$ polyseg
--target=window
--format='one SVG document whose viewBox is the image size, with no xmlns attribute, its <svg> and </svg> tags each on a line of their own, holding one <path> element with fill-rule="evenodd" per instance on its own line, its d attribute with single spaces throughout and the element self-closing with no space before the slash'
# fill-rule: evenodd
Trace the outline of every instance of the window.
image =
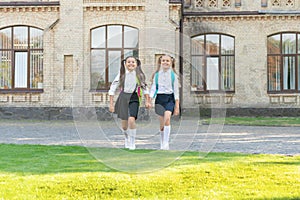
<svg viewBox="0 0 300 200">
<path fill-rule="evenodd" d="M 234 64 L 235 60 L 234 53 L 234 38 L 230 36 L 226 35 L 218 34 L 204 34 L 192 38 L 191 60 L 191 91 L 200 91 L 204 92 L 211 91 L 219 91 L 234 92 L 234 77 L 235 79 L 234 70 Z"/>
<path fill-rule="evenodd" d="M 111 83 L 120 70 L 121 60 L 129 56 L 133 56 L 138 57 L 138 29 L 127 26 L 121 25 L 109 25 L 105 26 L 102 26 L 91 30 L 91 90 L 108 90 Z"/>
<path fill-rule="evenodd" d="M 14 26 L 0 29 L 0 57 L 1 61 L 0 70 L 0 90 L 10 90 L 12 91 L 19 90 L 43 89 L 43 31 L 39 29 L 31 27 L 25 26 Z"/>
<path fill-rule="evenodd" d="M 285 92 L 299 92 L 300 90 L 300 44 L 299 46 L 300 40 L 300 33 L 281 33 L 273 35 L 268 37 L 267 47 L 268 55 L 267 59 L 268 71 L 268 92 L 276 93 Z"/>
</svg>

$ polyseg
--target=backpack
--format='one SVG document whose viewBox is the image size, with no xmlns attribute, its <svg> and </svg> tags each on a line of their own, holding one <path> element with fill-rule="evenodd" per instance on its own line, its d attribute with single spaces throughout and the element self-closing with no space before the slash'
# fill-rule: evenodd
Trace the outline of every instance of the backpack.
<svg viewBox="0 0 300 200">
<path fill-rule="evenodd" d="M 141 104 L 143 93 L 143 92 L 141 88 L 139 79 L 136 77 L 137 86 L 136 90 L 139 100 L 139 104 Z"/>
<path fill-rule="evenodd" d="M 158 90 L 158 82 L 159 72 L 156 72 L 154 76 L 154 78 L 156 86 L 156 90 L 154 94 L 154 97 L 152 98 L 155 98 L 157 94 Z M 172 86 L 174 92 L 174 85 L 175 77 L 175 73 L 172 69 L 171 72 L 171 74 Z"/>
</svg>

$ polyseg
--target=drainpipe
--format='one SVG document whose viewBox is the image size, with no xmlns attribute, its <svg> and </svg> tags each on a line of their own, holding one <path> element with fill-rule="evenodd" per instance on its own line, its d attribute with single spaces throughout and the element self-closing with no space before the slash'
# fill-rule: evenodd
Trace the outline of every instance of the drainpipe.
<svg viewBox="0 0 300 200">
<path fill-rule="evenodd" d="M 183 98 L 183 20 L 184 4 L 184 0 L 181 0 L 181 11 L 180 15 L 179 30 L 179 67 L 180 83 L 181 87 L 180 88 L 180 106 L 181 104 L 182 106 Z M 182 113 L 180 109 L 180 117 Z M 181 110 L 181 106 L 180 107 Z"/>
</svg>

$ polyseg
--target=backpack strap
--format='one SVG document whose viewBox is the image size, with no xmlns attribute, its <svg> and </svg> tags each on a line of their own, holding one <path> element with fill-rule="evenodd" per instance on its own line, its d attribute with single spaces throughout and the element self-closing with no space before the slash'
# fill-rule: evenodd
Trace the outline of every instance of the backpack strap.
<svg viewBox="0 0 300 200">
<path fill-rule="evenodd" d="M 139 100 L 139 104 L 141 104 L 143 92 L 140 85 L 140 82 L 137 76 L 136 79 L 137 85 L 136 90 Z"/>
<path fill-rule="evenodd" d="M 156 86 L 156 90 L 153 97 L 154 99 L 156 97 L 158 90 L 158 82 L 159 72 L 156 72 L 154 77 Z M 174 85 L 175 77 L 175 73 L 172 69 L 171 72 L 171 74 L 172 88 L 174 92 Z"/>
<path fill-rule="evenodd" d="M 154 99 L 156 97 L 158 90 L 158 77 L 159 75 L 157 71 L 154 76 L 156 86 L 156 90 L 153 97 Z"/>
<path fill-rule="evenodd" d="M 171 75 L 172 85 L 173 92 L 174 90 L 174 85 L 175 77 L 175 73 L 172 69 L 171 71 Z"/>
</svg>

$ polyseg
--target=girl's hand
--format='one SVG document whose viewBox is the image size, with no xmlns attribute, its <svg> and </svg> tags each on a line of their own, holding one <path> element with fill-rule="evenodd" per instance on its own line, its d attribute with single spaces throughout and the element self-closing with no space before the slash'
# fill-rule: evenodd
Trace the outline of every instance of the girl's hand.
<svg viewBox="0 0 300 200">
<path fill-rule="evenodd" d="M 109 111 L 113 113 L 115 110 L 114 106 L 112 105 L 110 105 L 109 110 Z"/>
<path fill-rule="evenodd" d="M 179 115 L 180 110 L 179 112 L 179 106 L 175 106 L 173 114 L 174 115 L 176 116 Z"/>
<path fill-rule="evenodd" d="M 152 107 L 151 103 L 150 102 L 146 102 L 145 105 L 146 108 L 149 109 Z"/>
</svg>

